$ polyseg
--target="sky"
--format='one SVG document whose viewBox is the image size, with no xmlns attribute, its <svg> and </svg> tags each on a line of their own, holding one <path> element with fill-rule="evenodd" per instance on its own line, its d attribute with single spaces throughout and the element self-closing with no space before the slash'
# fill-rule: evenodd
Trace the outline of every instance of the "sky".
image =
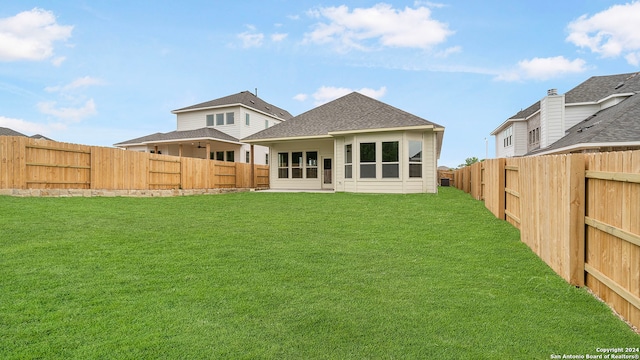
<svg viewBox="0 0 640 360">
<path fill-rule="evenodd" d="M 489 134 L 511 116 L 541 99 L 549 88 L 564 93 L 591 77 L 640 71 L 640 1 L 572 0 L 506 0 L 362 1 L 328 0 L 194 1 L 68 0 L 14 1 L 0 0 L 0 125 L 30 135 L 41 134 L 55 140 L 89 145 L 106 146 L 145 135 L 176 130 L 176 117 L 173 110 L 244 91 L 257 92 L 259 97 L 295 116 L 354 90 L 445 127 L 444 141 L 439 165 L 456 167 L 470 157 L 489 158 L 495 157 L 495 139 Z"/>
</svg>

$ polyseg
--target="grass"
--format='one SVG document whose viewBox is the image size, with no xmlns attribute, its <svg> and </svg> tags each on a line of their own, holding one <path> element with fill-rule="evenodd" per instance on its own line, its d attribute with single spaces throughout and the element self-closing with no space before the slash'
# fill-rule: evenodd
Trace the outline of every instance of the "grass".
<svg viewBox="0 0 640 360">
<path fill-rule="evenodd" d="M 639 346 L 640 337 L 585 290 L 572 287 L 557 276 L 520 241 L 518 231 L 494 217 L 478 202 L 456 189 L 442 188 L 439 195 L 392 195 L 253 193 L 167 198 L 0 198 L 0 359 L 63 359 L 114 358 L 122 359 L 305 358 L 401 358 L 548 359 L 551 355 L 596 353 L 596 348 Z"/>
</svg>

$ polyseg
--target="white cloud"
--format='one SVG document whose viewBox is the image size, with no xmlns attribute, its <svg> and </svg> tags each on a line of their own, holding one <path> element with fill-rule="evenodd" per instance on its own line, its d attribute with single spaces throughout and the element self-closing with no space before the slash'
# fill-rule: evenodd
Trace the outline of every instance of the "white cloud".
<svg viewBox="0 0 640 360">
<path fill-rule="evenodd" d="M 271 35 L 271 40 L 274 42 L 279 42 L 284 40 L 288 35 L 289 34 L 283 33 L 275 33 Z"/>
<path fill-rule="evenodd" d="M 364 95 L 371 97 L 375 99 L 379 99 L 385 95 L 387 90 L 384 86 L 377 90 L 369 88 L 362 88 L 358 90 L 354 90 L 349 88 L 337 87 L 333 87 L 321 86 L 312 96 L 315 100 L 314 102 L 316 106 L 329 102 L 338 98 L 346 95 L 352 92 L 356 91 Z M 300 94 L 299 96 L 304 94 Z"/>
<path fill-rule="evenodd" d="M 77 79 L 66 85 L 62 86 L 46 87 L 44 91 L 51 92 L 65 92 L 79 88 L 97 85 L 103 85 L 104 83 L 102 80 L 88 76 L 86 76 Z"/>
<path fill-rule="evenodd" d="M 462 47 L 460 46 L 455 46 L 446 49 L 435 54 L 435 56 L 441 58 L 445 58 L 452 54 L 454 54 L 462 52 Z"/>
<path fill-rule="evenodd" d="M 629 64 L 636 66 L 639 66 L 640 64 L 640 50 L 639 52 L 635 52 L 627 54 L 625 57 Z"/>
<path fill-rule="evenodd" d="M 318 8 L 307 12 L 308 16 L 329 20 L 317 24 L 312 32 L 305 34 L 305 42 L 322 44 L 331 43 L 337 45 L 338 49 L 344 51 L 353 49 L 366 50 L 371 49 L 370 42 L 377 40 L 380 46 L 389 47 L 414 48 L 427 49 L 443 42 L 453 33 L 446 24 L 431 18 L 431 10 L 423 5 L 416 8 L 405 7 L 404 10 L 395 9 L 389 4 L 380 3 L 369 8 L 356 8 L 351 11 L 347 6 Z"/>
<path fill-rule="evenodd" d="M 67 40 L 71 35 L 74 26 L 65 26 L 57 24 L 56 19 L 53 13 L 42 9 L 35 8 L 29 11 L 22 12 L 12 17 L 4 18 L 0 19 L 0 61 L 39 60 L 44 60 L 52 57 L 54 53 L 53 46 L 54 42 Z M 62 64 L 60 58 L 54 59 L 54 65 Z"/>
<path fill-rule="evenodd" d="M 47 133 L 48 127 L 44 125 L 19 119 L 9 118 L 0 115 L 0 127 L 5 127 L 23 133 L 27 135 L 32 135 L 38 133 L 43 135 Z"/>
<path fill-rule="evenodd" d="M 640 23 L 640 1 L 620 5 L 615 5 L 590 17 L 584 15 L 575 20 L 568 25 L 569 34 L 566 40 L 582 48 L 589 48 L 592 52 L 600 54 L 604 57 L 616 57 L 624 55 L 628 62 L 633 65 L 638 65 L 638 55 L 640 48 L 640 32 L 638 26 Z"/>
<path fill-rule="evenodd" d="M 264 34 L 256 32 L 255 26 L 251 25 L 247 25 L 248 31 L 246 31 L 237 35 L 242 41 L 242 46 L 245 48 L 258 47 L 262 46 L 264 38 Z"/>
<path fill-rule="evenodd" d="M 308 95 L 303 93 L 302 93 L 294 96 L 293 99 L 299 101 L 305 101 L 308 97 Z"/>
<path fill-rule="evenodd" d="M 45 102 L 41 102 L 37 104 L 39 110 L 44 114 L 51 115 L 62 120 L 69 122 L 80 122 L 86 118 L 97 114 L 96 106 L 93 99 L 88 99 L 82 107 L 75 108 L 71 107 L 56 107 L 57 105 L 56 101 Z"/>
<path fill-rule="evenodd" d="M 546 58 L 534 58 L 530 60 L 521 60 L 515 70 L 505 72 L 494 78 L 500 81 L 517 81 L 526 79 L 530 79 L 542 81 L 557 77 L 569 73 L 579 73 L 587 71 L 586 62 L 580 58 L 571 61 L 561 56 Z"/>
</svg>

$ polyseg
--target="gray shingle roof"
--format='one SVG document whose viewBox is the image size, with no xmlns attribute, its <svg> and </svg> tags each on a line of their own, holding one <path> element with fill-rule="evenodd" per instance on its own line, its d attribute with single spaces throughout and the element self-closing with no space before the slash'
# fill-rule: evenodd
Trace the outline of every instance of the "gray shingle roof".
<svg viewBox="0 0 640 360">
<path fill-rule="evenodd" d="M 609 96 L 615 94 L 631 93 L 640 91 L 640 73 L 627 73 L 621 74 L 602 76 L 594 76 L 585 81 L 574 88 L 565 93 L 565 104 L 589 102 L 596 102 Z M 528 117 L 540 109 L 540 100 L 526 109 L 520 111 L 508 119 L 523 119 Z"/>
<path fill-rule="evenodd" d="M 23 134 L 13 130 L 9 128 L 1 127 L 0 128 L 0 136 L 21 136 L 25 137 L 27 136 Z"/>
<path fill-rule="evenodd" d="M 254 94 L 248 91 L 242 91 L 242 92 L 209 101 L 186 107 L 171 111 L 174 113 L 222 106 L 240 104 L 258 111 L 269 114 L 283 120 L 288 120 L 293 117 L 288 111 L 268 103 L 258 97 Z"/>
<path fill-rule="evenodd" d="M 603 99 L 611 95 L 616 94 L 628 93 L 640 91 L 640 73 L 627 73 L 622 74 L 603 76 L 593 76 L 576 87 L 565 93 L 565 103 L 570 104 L 570 103 L 593 102 Z"/>
<path fill-rule="evenodd" d="M 200 128 L 200 129 L 180 131 L 174 131 L 166 133 L 157 133 L 114 144 L 116 146 L 142 144 L 152 142 L 163 142 L 175 140 L 190 139 L 204 139 L 219 140 L 235 142 L 240 142 L 237 138 L 233 137 L 214 128 Z"/>
<path fill-rule="evenodd" d="M 617 105 L 600 111 L 567 130 L 566 135 L 546 148 L 538 150 L 529 154 L 530 155 L 541 152 L 546 152 L 550 150 L 555 150 L 581 144 L 593 144 L 627 142 L 640 142 L 640 94 L 636 94 L 626 99 Z"/>
<path fill-rule="evenodd" d="M 416 126 L 432 125 L 439 128 L 443 127 L 394 107 L 356 92 L 353 92 L 347 95 L 315 108 L 291 119 L 252 135 L 242 140 L 255 140 L 294 137 L 307 137 L 327 135 L 331 132 Z"/>
<path fill-rule="evenodd" d="M 540 100 L 532 105 L 525 109 L 518 112 L 518 113 L 508 119 L 525 119 L 532 115 L 536 112 L 540 110 Z"/>
</svg>

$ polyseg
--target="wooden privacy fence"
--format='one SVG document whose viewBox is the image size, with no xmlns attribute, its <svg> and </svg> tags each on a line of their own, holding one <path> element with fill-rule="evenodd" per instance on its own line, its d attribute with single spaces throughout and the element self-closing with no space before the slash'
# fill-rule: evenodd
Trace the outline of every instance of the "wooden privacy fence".
<svg viewBox="0 0 640 360">
<path fill-rule="evenodd" d="M 506 220 L 520 230 L 522 240 L 557 273 L 573 285 L 588 287 L 634 326 L 640 327 L 640 151 L 580 154 L 498 159 L 487 160 L 479 164 L 455 171 L 456 187 L 474 195 L 478 199 L 484 199 L 485 205 L 496 217 Z"/>
<path fill-rule="evenodd" d="M 21 137 L 0 136 L 0 189 L 85 189 L 118 190 L 210 189 L 221 188 L 269 188 L 269 166 L 254 165 L 253 172 L 250 164 L 226 162 L 202 159 L 169 156 L 102 147 L 88 146 Z"/>
</svg>

